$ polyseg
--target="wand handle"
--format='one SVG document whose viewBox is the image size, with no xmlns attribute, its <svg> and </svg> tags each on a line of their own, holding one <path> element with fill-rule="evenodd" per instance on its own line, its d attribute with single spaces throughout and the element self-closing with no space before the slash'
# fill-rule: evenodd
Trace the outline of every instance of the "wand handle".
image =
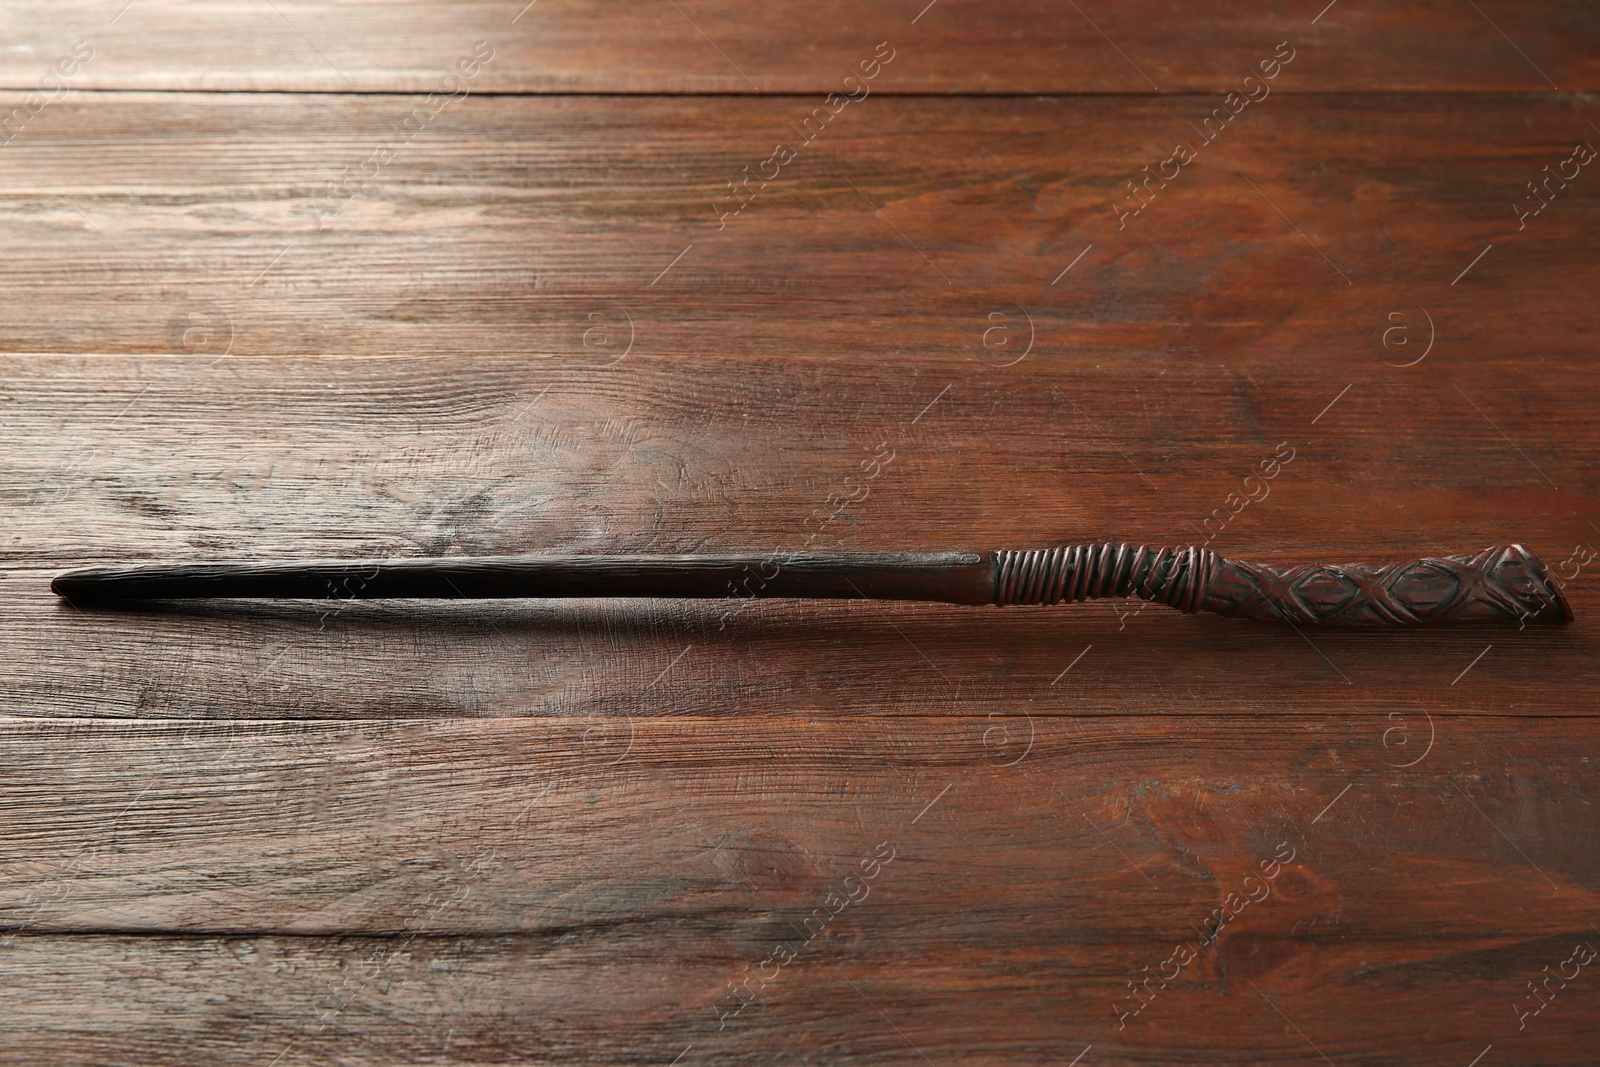
<svg viewBox="0 0 1600 1067">
<path fill-rule="evenodd" d="M 1207 612 L 1228 617 L 1338 626 L 1403 626 L 1487 621 L 1570 622 L 1573 613 L 1540 559 L 1521 545 L 1499 546 L 1471 555 L 1381 563 L 1279 565 L 1228 559 L 1200 546 L 1180 549 L 1101 544 L 998 553 L 996 604 L 1049 604 L 1105 597 L 1135 597 L 1168 605 L 1186 613 Z"/>
</svg>

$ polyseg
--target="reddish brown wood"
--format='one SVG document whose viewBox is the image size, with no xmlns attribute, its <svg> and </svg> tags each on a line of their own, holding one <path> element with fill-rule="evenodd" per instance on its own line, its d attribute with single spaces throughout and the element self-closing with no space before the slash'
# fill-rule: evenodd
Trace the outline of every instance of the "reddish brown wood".
<svg viewBox="0 0 1600 1067">
<path fill-rule="evenodd" d="M 1423 1056 L 1465 1066 L 1489 1044 L 1509 1062 L 1590 1063 L 1589 968 L 1522 1031 L 1512 1008 L 1534 1002 L 1525 984 L 1599 936 L 1600 861 L 1591 843 L 1600 765 L 1579 741 L 1595 719 L 1237 714 L 1186 720 L 1079 714 L 1054 720 L 955 712 L 895 720 L 817 706 L 785 715 L 763 696 L 756 712 L 631 720 L 624 716 L 332 723 L 0 722 L 0 795 L 10 832 L 0 869 L 0 966 L 12 1009 L 0 1015 L 0 1054 L 19 1062 L 160 1064 L 179 1046 L 214 1063 L 261 1065 L 263 1047 L 289 1064 L 428 1062 L 623 1062 L 684 1062 L 782 1064 L 817 1056 L 903 1063 L 1068 1063 L 1086 1048 L 1104 1065 L 1320 1062 L 1297 1028 L 1337 1065 L 1401 1067 Z M 1162 988 L 1159 976 L 1182 945 L 1198 955 Z M 781 968 L 767 962 L 780 944 L 797 951 Z"/>
<path fill-rule="evenodd" d="M 719 212 L 736 203 L 726 184 L 761 162 L 810 108 L 778 98 L 469 98 L 452 106 L 319 227 L 331 186 L 369 156 L 413 106 L 409 98 L 128 93 L 48 110 L 0 152 L 0 183 L 12 221 L 0 238 L 0 286 L 30 298 L 0 303 L 0 351 L 141 356 L 165 383 L 134 406 L 214 389 L 223 403 L 245 357 L 435 357 L 377 395 L 345 395 L 377 369 L 307 370 L 344 414 L 380 419 L 382 403 L 431 402 L 406 433 L 439 433 L 430 409 L 482 415 L 471 393 L 517 417 L 546 384 L 557 387 L 513 424 L 530 438 L 552 409 L 573 424 L 547 440 L 665 433 L 691 419 L 726 456 L 730 440 L 749 441 L 755 467 L 798 436 L 808 450 L 848 433 L 866 458 L 949 384 L 953 390 L 912 431 L 936 441 L 952 411 L 1039 451 L 1014 477 L 1039 470 L 1049 440 L 1077 430 L 1148 495 L 1113 440 L 1166 495 L 1193 477 L 1209 479 L 1204 517 L 1282 442 L 1343 441 L 1330 491 L 1353 497 L 1370 483 L 1382 513 L 1351 503 L 1333 520 L 1344 551 L 1374 551 L 1397 520 L 1410 548 L 1525 541 L 1550 557 L 1556 550 L 1510 522 L 1460 540 L 1432 526 L 1486 505 L 1484 488 L 1525 473 L 1530 497 L 1514 514 L 1540 514 L 1549 486 L 1488 423 L 1486 414 L 1566 493 L 1555 511 L 1575 518 L 1592 470 L 1563 458 L 1600 449 L 1594 422 L 1565 415 L 1581 402 L 1600 312 L 1586 296 L 1591 246 L 1600 239 L 1600 198 L 1586 192 L 1592 164 L 1521 230 L 1515 208 L 1591 132 L 1565 99 L 1498 94 L 1274 96 L 1249 108 L 1121 229 L 1115 209 L 1139 202 L 1124 183 L 1165 160 L 1212 105 L 1192 97 L 872 98 L 845 111 L 741 213 L 719 229 Z M 975 547 L 1114 539 L 1186 542 L 1195 530 L 1092 525 L 1017 538 L 1026 509 L 999 507 L 1013 526 Z M 256 418 L 282 421 L 307 403 L 295 373 L 283 372 Z M 118 411 L 75 371 L 17 367 L 21 375 L 66 374 L 79 410 Z M 1029 492 L 1073 492 L 1078 466 Z M 157 355 L 190 355 L 193 368 L 163 370 Z M 318 443 L 337 440 L 342 421 L 317 430 Z M 984 499 L 962 535 L 998 505 Z M 1249 431 L 1252 456 L 1231 452 Z"/>
<path fill-rule="evenodd" d="M 47 71 L 80 40 L 94 49 L 94 58 L 65 81 L 69 88 L 422 94 L 454 91 L 445 81 L 481 40 L 494 49 L 492 59 L 465 84 L 474 92 L 791 93 L 816 97 L 854 89 L 843 82 L 886 41 L 895 56 L 870 87 L 874 93 L 1206 93 L 1222 100 L 1285 42 L 1297 55 L 1275 91 L 1592 91 L 1600 87 L 1600 33 L 1584 0 L 1474 0 L 1474 4 L 1403 0 L 1375 7 L 1350 0 L 1300 0 L 1246 5 L 1214 0 L 1175 5 L 1165 0 L 1012 0 L 896 0 L 867 4 L 841 0 L 773 0 L 757 5 L 713 0 L 625 3 L 591 0 L 466 0 L 443 5 L 425 0 L 391 0 L 382 4 L 325 0 L 211 0 L 203 5 L 176 0 L 10 0 L 0 16 L 9 46 L 0 56 L 0 85 L 22 92 L 36 88 Z"/>
<path fill-rule="evenodd" d="M 638 351 L 603 373 L 581 359 L 396 357 L 12 356 L 0 381 L 8 449 L 0 452 L 4 508 L 0 708 L 17 715 L 270 719 L 592 714 L 679 715 L 692 708 L 737 718 L 768 708 L 825 708 L 880 717 L 946 712 L 1197 717 L 1233 713 L 1585 716 L 1600 685 L 1595 535 L 1578 509 L 1592 494 L 1586 449 L 1600 450 L 1581 364 L 1551 360 L 1529 381 L 1502 352 L 1468 338 L 1444 381 L 1380 367 L 1312 423 L 1344 387 L 1332 358 L 1312 381 L 1301 364 L 1252 356 L 1240 370 L 1152 366 L 1136 351 L 1097 355 L 1099 370 L 1058 354 L 995 370 L 955 358 L 905 362 L 707 356 L 691 364 Z M 1130 542 L 1191 543 L 1246 560 L 1395 559 L 1522 538 L 1548 562 L 1579 618 L 1571 628 L 1325 630 L 1305 638 L 1284 626 L 1223 625 L 1134 600 L 982 612 L 956 607 L 797 601 L 492 604 L 266 604 L 106 613 L 89 625 L 47 590 L 63 568 L 114 561 L 242 557 L 732 552 L 742 549 L 862 551 L 1068 544 L 1099 535 Z M 1230 499 L 1290 435 L 1300 449 L 1270 484 L 1271 494 L 1232 515 Z M 1472 395 L 1502 387 L 1494 422 L 1563 487 L 1558 493 L 1452 386 Z M 886 436 L 898 452 L 863 498 L 831 516 Z M 1542 260 L 1511 260 L 1531 298 Z M 1494 345 L 1505 325 L 1483 320 Z"/>
<path fill-rule="evenodd" d="M 25 0 L 0 6 L 0 84 L 13 86 L 0 177 L 0 733 L 1 1060 L 32 1064 L 902 1063 L 1113 1066 L 1591 1064 L 1593 967 L 1563 980 L 1600 919 L 1594 837 L 1600 661 L 1596 195 L 1588 162 L 1600 22 L 1584 0 L 1228 3 L 621 3 Z M 1399 560 L 1519 541 L 1540 553 L 1578 618 L 1568 627 L 1346 629 L 1230 624 L 1123 599 L 1065 608 L 777 600 L 150 604 L 85 616 L 46 591 L 62 568 L 127 562 L 519 554 L 971 551 L 1103 541 L 1186 545 L 1245 560 Z M 895 58 L 766 185 L 756 174 L 881 42 Z M 495 48 L 460 98 L 427 97 L 481 39 Z M 426 126 L 364 183 L 352 180 L 422 108 Z M 37 98 L 27 94 L 81 39 L 95 55 Z M 1295 51 L 1265 97 L 1245 82 L 1282 44 Z M 721 94 L 516 97 L 490 90 Z M 776 945 L 804 945 L 773 979 Z"/>
</svg>

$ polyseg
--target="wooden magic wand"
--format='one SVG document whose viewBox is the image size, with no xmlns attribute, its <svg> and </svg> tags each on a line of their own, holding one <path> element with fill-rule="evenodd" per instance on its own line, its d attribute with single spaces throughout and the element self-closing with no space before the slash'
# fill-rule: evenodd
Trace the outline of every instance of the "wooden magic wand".
<svg viewBox="0 0 1600 1067">
<path fill-rule="evenodd" d="M 553 597 L 810 598 L 929 601 L 971 605 L 1044 605 L 1106 597 L 1136 597 L 1187 612 L 1315 625 L 1356 626 L 1448 625 L 1477 622 L 1562 623 L 1573 619 L 1566 599 L 1539 559 L 1520 545 L 1494 547 L 1472 555 L 1417 559 L 1395 563 L 1275 564 L 1228 559 L 1207 549 L 1098 544 L 1031 550 L 879 554 L 799 552 L 719 556 L 510 556 L 262 563 L 222 562 L 99 566 L 65 572 L 52 580 L 52 591 L 74 602 L 192 598 L 549 598 Z"/>
</svg>

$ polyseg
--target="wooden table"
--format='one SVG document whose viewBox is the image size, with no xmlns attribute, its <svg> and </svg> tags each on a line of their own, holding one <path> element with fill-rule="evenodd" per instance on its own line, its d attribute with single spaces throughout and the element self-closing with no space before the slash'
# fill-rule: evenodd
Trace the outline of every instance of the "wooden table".
<svg viewBox="0 0 1600 1067">
<path fill-rule="evenodd" d="M 1597 281 L 1600 15 L 1582 0 L 1197 2 L 662 3 L 39 0 L 4 7 L 0 418 L 2 849 L 0 1061 L 22 1064 L 917 1063 L 1457 1065 L 1593 1064 L 1600 1027 L 1600 815 Z M 1560 574 L 1578 617 L 1570 627 L 1304 633 L 1116 603 L 1011 610 L 841 602 L 190 603 L 80 612 L 47 593 L 49 575 L 77 564 L 144 559 L 1040 546 L 1102 540 L 1189 544 L 1248 558 L 1403 558 L 1523 540 Z M 1239 506 L 1245 478 L 1278 458 L 1269 493 Z"/>
</svg>

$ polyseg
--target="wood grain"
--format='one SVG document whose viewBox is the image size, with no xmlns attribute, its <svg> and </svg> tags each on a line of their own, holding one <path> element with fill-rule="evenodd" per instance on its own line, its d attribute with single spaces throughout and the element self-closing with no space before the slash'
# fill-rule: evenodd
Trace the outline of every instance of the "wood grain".
<svg viewBox="0 0 1600 1067">
<path fill-rule="evenodd" d="M 476 360 L 472 376 L 438 358 L 286 361 L 33 356 L 14 364 L 30 371 L 5 382 L 15 456 L 29 464 L 6 478 L 16 510 L 8 531 L 6 707 L 19 713 L 277 717 L 551 714 L 572 706 L 669 714 L 694 698 L 738 714 L 755 690 L 780 703 L 804 693 L 877 714 L 975 702 L 992 710 L 1041 699 L 1047 714 L 1225 712 L 1244 706 L 1383 712 L 1399 708 L 1563 714 L 1591 708 L 1600 593 L 1567 544 L 1595 541 L 1548 490 L 1484 488 L 1482 470 L 1404 461 L 1458 430 L 1428 423 L 1392 427 L 1376 455 L 1372 435 L 1309 422 L 1313 399 L 1248 437 L 1217 438 L 1197 413 L 1235 402 L 1212 382 L 1179 389 L 1161 378 L 1071 386 L 1025 361 L 983 393 L 968 384 L 920 419 L 873 367 L 815 370 L 782 363 L 629 359 L 604 377 L 506 357 Z M 1179 540 L 1205 520 L 1219 549 L 1244 557 L 1398 557 L 1516 537 L 1544 549 L 1579 617 L 1572 627 L 1303 636 L 1289 629 L 1182 616 L 1136 602 L 1011 609 L 778 601 L 471 604 L 285 603 L 78 611 L 48 594 L 48 575 L 70 563 L 142 558 L 465 555 L 529 552 L 666 552 L 815 547 L 882 550 L 1069 543 L 1094 533 L 1121 539 Z M 1212 516 L 1283 433 L 1304 449 L 1272 480 L 1273 494 L 1219 526 Z M 899 453 L 847 517 L 820 527 L 814 512 L 884 437 Z M 1114 394 L 1171 395 L 1195 420 L 1106 415 Z M 1582 422 L 1516 424 L 1523 449 L 1561 456 Z M 1505 443 L 1477 430 L 1479 447 L 1505 471 L 1523 462 Z M 1101 397 L 1093 425 L 1063 400 L 1062 388 Z M 692 644 L 682 668 L 648 691 L 641 687 Z M 151 643 L 185 649 L 183 660 L 163 666 Z M 1090 644 L 1070 679 L 1050 684 Z M 352 690 L 350 675 L 385 681 Z M 1471 664 L 1473 685 L 1450 684 Z M 326 672 L 332 647 L 345 667 Z"/>
<path fill-rule="evenodd" d="M 472 86 L 489 92 L 827 93 L 887 39 L 897 51 L 880 91 L 940 93 L 1083 93 L 1229 92 L 1286 38 L 1307 55 L 1301 90 L 1434 90 L 1593 91 L 1600 83 L 1600 33 L 1591 7 L 1580 0 L 1548 0 L 1534 5 L 1488 0 L 1471 5 L 1415 0 L 1382 7 L 1324 0 L 1243 7 L 1215 0 L 1177 6 L 1159 0 L 1070 4 L 1035 0 L 996 6 L 979 0 L 924 0 L 866 5 L 834 0 L 782 0 L 757 6 L 697 0 L 614 5 L 593 0 L 474 0 L 442 6 L 418 0 L 381 4 L 308 0 L 178 2 L 174 0 L 29 0 L 7 4 L 0 26 L 13 44 L 0 58 L 0 86 L 28 90 L 79 39 L 94 48 L 94 57 L 69 83 L 79 88 L 427 93 L 436 90 L 455 62 L 483 39 L 496 53 Z"/>
<path fill-rule="evenodd" d="M 48 1016 L 66 1063 L 113 1045 L 140 1062 L 185 1028 L 226 1063 L 294 1042 L 288 1063 L 409 1055 L 428 1062 L 468 1062 L 507 1042 L 535 1060 L 643 1060 L 694 1045 L 700 1060 L 779 1062 L 804 1052 L 915 1059 L 896 1027 L 930 1058 L 1028 1060 L 1094 1045 L 1103 1063 L 1172 1062 L 1234 1048 L 1262 1061 L 1304 1056 L 1263 993 L 1336 1063 L 1410 1063 L 1420 1009 L 1453 1023 L 1430 1037 L 1435 1056 L 1467 1059 L 1492 1040 L 1548 1062 L 1577 1063 L 1587 994 L 1579 980 L 1521 1036 L 1510 1006 L 1528 976 L 1589 940 L 1600 878 L 1592 848 L 1595 764 L 1571 748 L 1567 724 L 1439 717 L 1436 744 L 1413 766 L 1378 719 L 1218 717 L 1188 726 L 1108 720 L 1044 723 L 1028 751 L 1000 752 L 983 738 L 994 722 L 965 715 L 894 724 L 855 717 L 769 716 L 636 721 L 628 734 L 581 720 L 330 724 L 75 724 L 0 722 L 0 736 L 15 759 L 0 782 L 12 829 L 0 912 L 16 930 L 1 956 L 14 997 L 0 1045 L 23 1057 L 43 1039 L 31 1017 Z M 1239 909 L 1189 972 L 1119 1030 L 1112 1004 L 1131 1001 L 1126 986 L 1197 933 L 1262 860 L 1290 853 L 1266 897 Z M 730 985 L 768 956 L 774 940 L 799 946 L 748 1009 L 719 1021 Z M 835 914 L 810 939 L 799 925 L 824 903 Z M 972 1027 L 971 1018 L 1008 1019 L 1003 1037 Z M 849 906 L 830 899 L 855 871 Z M 44 982 L 41 952 L 63 952 Z"/>
<path fill-rule="evenodd" d="M 1445 373 L 1491 360 L 1536 371 L 1496 382 L 1505 402 L 1535 411 L 1575 384 L 1571 364 L 1587 364 L 1595 311 L 1587 296 L 1600 217 L 1587 169 L 1521 230 L 1514 206 L 1591 131 L 1569 100 L 1490 95 L 1270 97 L 1249 107 L 1209 146 L 1193 128 L 1216 104 L 1211 98 L 868 99 L 840 113 L 739 215 L 727 184 L 758 168 L 812 110 L 809 101 L 781 99 L 470 98 L 449 107 L 352 196 L 329 189 L 394 138 L 411 102 L 388 97 L 110 94 L 47 110 L 0 153 L 0 199 L 9 215 L 0 281 L 30 296 L 0 307 L 0 347 L 15 352 L 195 353 L 216 356 L 413 354 L 554 357 L 585 371 L 611 370 L 632 337 L 634 355 L 865 361 L 920 385 L 939 363 L 997 381 L 1034 336 L 1024 372 L 1044 363 L 1066 372 L 1196 378 L 1292 371 L 1315 390 L 1307 421 L 1352 380 L 1354 409 L 1398 389 L 1398 411 L 1431 416 L 1411 390 L 1439 387 L 1468 413 Z M 1201 153 L 1137 216 L 1119 221 L 1117 209 L 1139 204 L 1125 183 L 1167 160 L 1179 141 Z M 1206 419 L 1213 432 L 1239 413 L 1195 411 L 1163 398 L 1160 418 Z M 1495 417 L 1481 382 L 1459 386 Z M 1430 330 L 1436 351 L 1411 368 Z"/>
<path fill-rule="evenodd" d="M 1398 1064 L 1590 1064 L 1597 1035 L 1592 968 L 1556 986 L 1577 943 L 1600 944 L 1594 829 L 1597 658 L 1595 179 L 1574 146 L 1594 143 L 1600 18 L 1576 0 L 1304 4 L 789 4 L 403 3 L 72 1 L 0 9 L 0 287 L 0 811 L 1 1060 L 53 1064 L 723 1063 Z M 258 603 L 79 611 L 46 591 L 66 566 L 162 559 L 446 554 L 1026 548 L 1120 540 L 1190 545 L 1262 561 L 1393 559 L 1523 541 L 1553 566 L 1578 617 L 1571 627 L 1312 634 L 1116 603 L 1010 609 L 842 602 Z M 881 41 L 895 51 L 862 100 L 827 100 Z M 1228 99 L 1280 44 L 1294 52 L 1262 99 Z M 452 100 L 442 78 L 482 40 L 494 49 Z M 94 52 L 55 88 L 40 81 L 80 41 Z M 1159 991 L 1159 975 L 1188 943 L 1197 956 Z"/>
</svg>

